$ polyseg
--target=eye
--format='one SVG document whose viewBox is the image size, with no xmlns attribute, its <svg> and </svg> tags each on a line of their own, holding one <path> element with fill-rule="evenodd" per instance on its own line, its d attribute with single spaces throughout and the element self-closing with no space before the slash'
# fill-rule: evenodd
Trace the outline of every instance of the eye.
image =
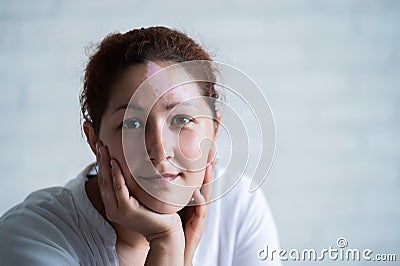
<svg viewBox="0 0 400 266">
<path fill-rule="evenodd" d="M 122 128 L 129 129 L 134 129 L 141 128 L 142 126 L 142 124 L 140 120 L 136 119 L 128 119 L 124 121 L 123 120 L 122 127 Z"/>
<path fill-rule="evenodd" d="M 195 122 L 195 119 L 192 118 L 188 116 L 184 115 L 177 115 L 172 119 L 171 124 L 177 126 L 183 126 L 188 124 L 191 123 Z"/>
</svg>

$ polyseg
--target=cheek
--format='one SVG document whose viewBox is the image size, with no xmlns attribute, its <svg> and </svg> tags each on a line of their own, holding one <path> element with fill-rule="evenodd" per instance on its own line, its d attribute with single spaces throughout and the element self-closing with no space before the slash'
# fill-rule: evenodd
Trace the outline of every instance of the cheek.
<svg viewBox="0 0 400 266">
<path fill-rule="evenodd" d="M 143 136 L 142 135 L 134 134 L 128 132 L 124 137 L 122 143 L 123 147 L 122 154 L 122 159 L 127 166 L 132 171 L 128 171 L 129 175 L 137 172 L 140 168 L 144 166 L 143 164 L 146 157 L 146 151 L 144 143 Z"/>
<path fill-rule="evenodd" d="M 144 156 L 140 156 L 138 141 L 136 140 L 135 136 L 128 135 L 127 138 L 122 139 L 122 132 L 115 130 L 111 130 L 111 125 L 102 130 L 100 135 L 100 139 L 107 148 L 108 148 L 110 159 L 116 159 L 121 167 L 122 173 L 126 176 L 130 176 L 130 167 L 141 158 L 142 161 Z M 103 125 L 107 125 L 104 122 Z"/>
<path fill-rule="evenodd" d="M 175 155 L 177 159 L 185 168 L 191 170 L 195 170 L 202 169 L 205 165 L 207 161 L 209 151 L 212 146 L 212 141 L 210 137 L 203 133 L 194 131 L 186 132 L 182 131 L 179 135 L 178 146 L 178 151 Z"/>
<path fill-rule="evenodd" d="M 194 132 L 189 132 L 181 131 L 178 137 L 179 148 L 179 152 L 178 154 L 183 158 L 189 161 L 191 161 L 198 160 L 201 155 L 201 142 L 202 138 L 197 134 Z"/>
<path fill-rule="evenodd" d="M 194 191 L 194 187 L 198 187 L 202 185 L 204 178 L 205 171 L 203 170 L 201 171 L 199 171 L 187 173 L 186 172 L 185 185 L 188 186 L 187 191 L 188 195 L 192 195 Z"/>
<path fill-rule="evenodd" d="M 121 161 L 120 161 L 123 157 L 123 155 L 121 139 L 114 135 L 114 136 L 111 134 L 103 134 L 103 136 L 100 136 L 100 139 L 107 148 L 109 153 L 110 159 L 112 158 L 117 159 L 121 164 Z"/>
<path fill-rule="evenodd" d="M 124 174 L 128 173 L 128 169 L 126 161 L 124 155 L 121 141 L 117 141 L 112 143 L 108 143 L 104 141 L 102 142 L 107 146 L 109 153 L 110 159 L 116 159 L 119 164 L 123 173 Z"/>
<path fill-rule="evenodd" d="M 135 139 L 129 138 L 131 139 L 127 138 L 123 140 L 123 151 L 125 154 L 128 165 L 130 163 L 128 162 L 134 161 L 139 158 L 140 158 L 140 154 L 141 156 L 143 152 L 143 145 L 138 145 L 141 143 Z"/>
</svg>

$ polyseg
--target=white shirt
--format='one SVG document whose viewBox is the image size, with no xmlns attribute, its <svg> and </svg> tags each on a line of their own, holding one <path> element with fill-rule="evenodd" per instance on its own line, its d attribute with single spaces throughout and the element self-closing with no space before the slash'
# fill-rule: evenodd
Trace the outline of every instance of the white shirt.
<svg viewBox="0 0 400 266">
<path fill-rule="evenodd" d="M 56 187 L 40 190 L 32 193 L 22 202 L 5 213 L 0 219 L 0 265 L 119 265 L 115 247 L 116 241 L 116 234 L 113 228 L 92 205 L 85 191 L 85 183 L 87 175 L 94 166 L 90 165 L 64 187 Z M 257 252 L 268 244 L 269 248 L 278 249 L 279 244 L 275 225 L 268 205 L 260 189 L 253 193 L 248 192 L 250 181 L 243 177 L 229 193 L 210 204 L 204 233 L 193 258 L 193 265 L 281 265 L 280 261 L 260 260 Z"/>
</svg>

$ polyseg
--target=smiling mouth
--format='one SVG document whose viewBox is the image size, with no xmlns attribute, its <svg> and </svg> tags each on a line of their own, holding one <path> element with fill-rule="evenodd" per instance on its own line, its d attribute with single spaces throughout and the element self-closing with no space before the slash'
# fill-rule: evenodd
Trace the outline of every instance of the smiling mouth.
<svg viewBox="0 0 400 266">
<path fill-rule="evenodd" d="M 147 177 L 139 176 L 139 179 L 144 180 L 151 182 L 160 183 L 171 182 L 178 178 L 178 177 L 182 175 L 180 173 L 175 175 L 171 174 L 166 174 L 158 175 Z"/>
</svg>

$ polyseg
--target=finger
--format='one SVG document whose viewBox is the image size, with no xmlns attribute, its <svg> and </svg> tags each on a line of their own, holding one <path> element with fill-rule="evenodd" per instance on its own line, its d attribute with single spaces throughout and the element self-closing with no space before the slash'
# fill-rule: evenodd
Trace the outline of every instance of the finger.
<svg viewBox="0 0 400 266">
<path fill-rule="evenodd" d="M 204 218 L 207 214 L 209 205 L 207 203 L 206 198 L 202 194 L 199 189 L 196 189 L 194 192 L 193 197 L 197 205 L 195 209 L 195 215 L 201 218 Z"/>
<path fill-rule="evenodd" d="M 211 164 L 207 166 L 205 173 L 203 184 L 200 191 L 204 197 L 207 204 L 211 198 L 212 192 L 212 183 L 214 171 L 214 165 Z"/>
<path fill-rule="evenodd" d="M 209 205 L 205 204 L 205 200 L 204 196 L 200 193 L 199 189 L 196 189 L 193 194 L 196 204 L 200 204 L 194 207 L 194 212 L 187 222 L 186 223 L 186 227 L 192 228 L 190 229 L 195 232 L 204 227 L 205 222 L 208 210 L 208 206 Z"/>
<path fill-rule="evenodd" d="M 203 205 L 206 203 L 206 199 L 205 198 L 202 194 L 199 189 L 196 189 L 193 194 L 194 201 L 198 204 Z"/>
<path fill-rule="evenodd" d="M 117 206 L 120 210 L 124 210 L 128 209 L 129 205 L 133 203 L 132 207 L 138 207 L 138 203 L 135 198 L 130 199 L 130 194 L 120 167 L 118 163 L 115 159 L 111 159 L 110 163 L 111 165 L 111 172 L 113 183 L 114 192 L 117 200 Z"/>
<path fill-rule="evenodd" d="M 216 158 L 215 157 L 216 153 L 214 148 L 212 148 L 209 153 L 208 156 L 207 162 L 208 162 L 205 173 L 205 177 L 203 183 L 206 184 L 212 182 L 214 169 L 215 167 L 216 162 Z M 207 172 L 209 167 L 211 167 L 211 172 Z"/>
<path fill-rule="evenodd" d="M 214 146 L 215 145 L 213 145 L 210 150 L 208 154 L 207 163 L 211 164 L 216 161 L 216 152 Z"/>
<path fill-rule="evenodd" d="M 98 172 L 98 181 L 100 192 L 106 211 L 114 210 L 117 206 L 117 202 L 113 187 L 112 179 L 110 169 L 109 156 L 107 148 L 100 143 L 98 145 L 98 151 L 99 155 L 98 162 L 99 167 Z"/>
</svg>

